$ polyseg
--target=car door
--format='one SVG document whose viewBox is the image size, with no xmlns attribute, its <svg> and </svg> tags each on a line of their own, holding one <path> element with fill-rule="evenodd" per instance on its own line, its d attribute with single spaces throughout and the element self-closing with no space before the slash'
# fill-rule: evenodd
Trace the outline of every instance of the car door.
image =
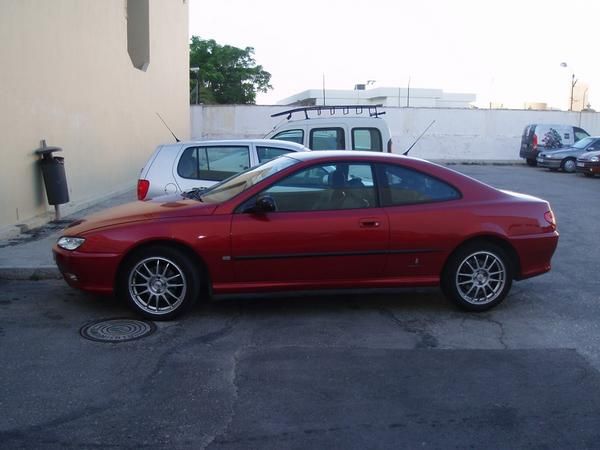
<svg viewBox="0 0 600 450">
<path fill-rule="evenodd" d="M 311 283 L 311 287 L 334 285 L 358 285 L 362 280 L 381 276 L 386 261 L 389 235 L 388 221 L 385 213 L 378 205 L 371 164 L 362 163 L 335 163 L 331 164 L 318 164 L 302 169 L 271 186 L 239 207 L 232 219 L 231 238 L 235 277 L 237 282 L 252 283 L 256 286 L 270 286 Z M 275 211 L 263 213 L 243 212 L 259 198 L 269 196 L 277 206 Z"/>
<path fill-rule="evenodd" d="M 458 206 L 456 201 L 462 197 L 457 189 L 443 181 L 418 171 L 397 164 L 381 164 L 377 166 L 381 203 L 389 217 L 390 231 L 390 253 L 385 271 L 385 276 L 396 278 L 411 278 L 414 283 L 420 278 L 425 282 L 431 281 L 439 275 L 447 250 L 448 243 L 455 240 L 456 230 L 450 229 L 444 225 L 455 222 Z"/>
</svg>

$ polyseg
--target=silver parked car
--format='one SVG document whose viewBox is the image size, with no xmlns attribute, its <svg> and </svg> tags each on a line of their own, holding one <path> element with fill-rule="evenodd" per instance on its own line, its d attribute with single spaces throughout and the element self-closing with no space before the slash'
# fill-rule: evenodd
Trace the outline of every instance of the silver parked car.
<svg viewBox="0 0 600 450">
<path fill-rule="evenodd" d="M 201 189 L 209 187 L 214 184 L 237 173 L 289 152 L 308 151 L 309 149 L 300 144 L 287 141 L 260 139 L 242 139 L 234 140 L 188 141 L 162 145 L 157 148 L 142 170 L 137 185 L 137 195 L 139 200 L 145 200 L 162 195 L 187 191 L 197 188 Z"/>
<path fill-rule="evenodd" d="M 554 150 L 546 150 L 540 153 L 537 158 L 537 163 L 538 167 L 547 168 L 551 170 L 556 170 L 561 169 L 569 173 L 575 172 L 576 168 L 576 161 L 579 156 L 589 151 L 600 150 L 600 136 L 592 136 L 581 139 L 570 147 L 561 148 Z"/>
</svg>

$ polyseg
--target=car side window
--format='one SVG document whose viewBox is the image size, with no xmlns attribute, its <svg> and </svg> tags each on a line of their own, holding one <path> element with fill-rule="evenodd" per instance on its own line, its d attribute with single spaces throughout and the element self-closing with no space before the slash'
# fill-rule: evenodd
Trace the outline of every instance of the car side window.
<svg viewBox="0 0 600 450">
<path fill-rule="evenodd" d="M 589 136 L 589 134 L 582 129 L 575 127 L 574 129 L 574 133 L 575 141 L 578 141 L 584 138 Z"/>
<path fill-rule="evenodd" d="M 259 162 L 262 163 L 270 160 L 287 153 L 291 152 L 292 150 L 282 148 L 262 146 L 256 146 L 257 154 Z"/>
<path fill-rule="evenodd" d="M 229 177 L 250 167 L 250 156 L 249 147 L 245 146 L 207 146 L 205 147 L 189 147 L 182 154 L 178 163 L 177 172 L 180 177 L 190 179 L 198 179 L 214 181 L 220 181 Z"/>
<path fill-rule="evenodd" d="M 446 183 L 438 179 L 417 171 L 396 165 L 387 165 L 378 165 L 379 175 L 380 197 L 383 206 L 395 206 L 453 200 L 460 198 L 461 194 L 458 190 Z"/>
<path fill-rule="evenodd" d="M 378 151 L 383 151 L 381 133 L 379 129 L 375 128 L 352 128 L 352 149 L 355 150 Z"/>
<path fill-rule="evenodd" d="M 309 148 L 313 150 L 341 150 L 345 149 L 345 134 L 343 128 L 335 127 L 333 128 L 315 128 L 310 131 Z"/>
<path fill-rule="evenodd" d="M 276 134 L 270 139 L 274 139 L 288 141 L 303 144 L 304 138 L 304 131 L 301 129 L 295 129 L 291 130 L 286 130 Z"/>
<path fill-rule="evenodd" d="M 376 195 L 371 164 L 359 163 L 337 163 L 335 164 L 320 164 L 302 170 L 279 181 L 257 196 L 268 195 L 274 200 L 277 212 L 291 212 L 354 209 L 376 207 Z"/>
</svg>

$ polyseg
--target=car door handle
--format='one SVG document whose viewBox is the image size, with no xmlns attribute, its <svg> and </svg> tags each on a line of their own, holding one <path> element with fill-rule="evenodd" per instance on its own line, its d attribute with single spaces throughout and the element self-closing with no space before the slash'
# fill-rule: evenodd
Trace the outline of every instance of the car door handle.
<svg viewBox="0 0 600 450">
<path fill-rule="evenodd" d="M 359 222 L 361 228 L 375 228 L 380 226 L 381 222 L 379 219 L 375 218 L 366 218 L 364 219 L 360 219 Z"/>
</svg>

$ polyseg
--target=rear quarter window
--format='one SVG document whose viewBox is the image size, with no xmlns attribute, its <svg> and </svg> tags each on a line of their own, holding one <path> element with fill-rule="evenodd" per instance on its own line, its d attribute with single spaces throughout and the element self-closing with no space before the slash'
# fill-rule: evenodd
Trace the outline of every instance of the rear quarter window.
<svg viewBox="0 0 600 450">
<path fill-rule="evenodd" d="M 192 147 L 185 149 L 179 160 L 177 168 L 177 172 L 180 177 L 188 179 L 194 179 L 214 181 L 220 181 L 246 169 L 250 168 L 250 158 L 249 147 L 245 146 L 211 146 L 207 147 Z"/>
<path fill-rule="evenodd" d="M 378 151 L 383 151 L 381 132 L 376 128 L 352 128 L 352 149 L 355 150 Z"/>
</svg>

